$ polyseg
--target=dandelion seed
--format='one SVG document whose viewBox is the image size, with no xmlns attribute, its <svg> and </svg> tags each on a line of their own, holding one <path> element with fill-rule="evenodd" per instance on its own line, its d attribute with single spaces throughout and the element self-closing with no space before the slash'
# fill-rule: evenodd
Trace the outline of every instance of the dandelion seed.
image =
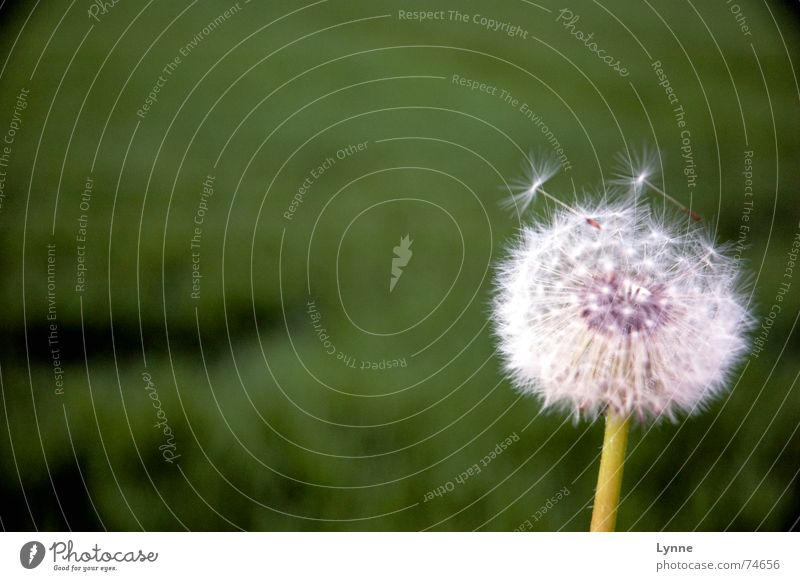
<svg viewBox="0 0 800 581">
<path fill-rule="evenodd" d="M 499 203 L 502 208 L 514 211 L 521 216 L 539 194 L 563 209 L 579 215 L 581 214 L 558 198 L 545 191 L 543 187 L 558 171 L 560 166 L 557 162 L 544 155 L 540 161 L 533 154 L 529 154 L 523 164 L 524 178 L 513 179 L 509 187 L 512 193 L 509 197 Z M 586 223 L 597 229 L 601 228 L 600 222 L 590 216 L 582 216 Z"/>
<path fill-rule="evenodd" d="M 658 173 L 656 169 L 660 166 L 657 154 L 649 149 L 645 149 L 640 153 L 635 153 L 630 156 L 618 154 L 615 177 L 610 183 L 628 188 L 636 199 L 648 188 L 654 191 L 688 215 L 695 221 L 701 221 L 702 217 L 696 212 L 679 201 L 653 182 L 651 178 Z"/>
<path fill-rule="evenodd" d="M 546 197 L 551 197 L 541 188 L 559 171 L 559 164 L 544 156 L 540 162 L 533 154 L 529 154 L 523 163 L 524 177 L 513 180 L 510 186 L 512 194 L 500 203 L 503 208 L 516 211 L 521 215 L 529 206 L 539 193 Z M 563 203 L 554 199 L 558 204 Z"/>
<path fill-rule="evenodd" d="M 658 157 L 655 151 L 648 148 L 646 148 L 638 152 L 634 152 L 629 155 L 620 153 L 616 156 L 615 177 L 610 183 L 629 189 L 636 196 L 640 195 L 651 177 L 657 173 L 660 166 Z"/>
</svg>

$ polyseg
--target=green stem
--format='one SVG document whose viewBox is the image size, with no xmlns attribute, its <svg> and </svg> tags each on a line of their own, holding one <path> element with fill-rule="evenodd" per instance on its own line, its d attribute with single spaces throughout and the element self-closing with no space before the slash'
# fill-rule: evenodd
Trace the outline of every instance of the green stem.
<svg viewBox="0 0 800 581">
<path fill-rule="evenodd" d="M 597 485 L 591 523 L 590 532 L 611 532 L 615 531 L 617 512 L 622 482 L 624 461 L 629 427 L 629 417 L 621 416 L 612 410 L 608 410 L 607 416 Z"/>
</svg>

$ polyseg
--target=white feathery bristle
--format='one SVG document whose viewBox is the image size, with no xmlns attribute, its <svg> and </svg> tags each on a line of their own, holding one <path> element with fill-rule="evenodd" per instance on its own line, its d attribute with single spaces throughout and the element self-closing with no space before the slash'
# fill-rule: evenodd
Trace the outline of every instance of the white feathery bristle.
<svg viewBox="0 0 800 581">
<path fill-rule="evenodd" d="M 635 195 L 640 194 L 647 186 L 652 178 L 659 173 L 659 160 L 655 152 L 650 149 L 645 149 L 640 152 L 625 154 L 620 153 L 616 156 L 617 162 L 615 168 L 614 179 L 610 183 L 627 189 Z"/>
<path fill-rule="evenodd" d="M 596 201 L 570 211 L 557 206 L 548 222 L 523 229 L 519 242 L 499 268 L 494 309 L 496 329 L 506 368 L 518 390 L 539 396 L 545 406 L 565 409 L 580 417 L 594 417 L 609 408 L 619 413 L 645 419 L 673 418 L 680 412 L 693 413 L 724 389 L 730 370 L 747 348 L 747 332 L 752 324 L 741 289 L 737 262 L 718 250 L 702 228 L 654 215 L 646 204 Z M 592 228 L 583 216 L 592 216 L 603 228 Z"/>
<path fill-rule="evenodd" d="M 501 207 L 515 211 L 520 214 L 526 210 L 539 193 L 544 193 L 542 188 L 559 170 L 559 164 L 546 156 L 539 160 L 533 154 L 529 154 L 523 164 L 524 177 L 513 180 L 509 187 L 512 194 L 500 202 Z"/>
</svg>

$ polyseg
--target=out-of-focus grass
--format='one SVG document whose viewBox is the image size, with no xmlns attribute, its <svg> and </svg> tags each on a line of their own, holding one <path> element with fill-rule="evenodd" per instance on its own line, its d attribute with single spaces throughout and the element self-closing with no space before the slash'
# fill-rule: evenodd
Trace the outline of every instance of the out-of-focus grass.
<svg viewBox="0 0 800 581">
<path fill-rule="evenodd" d="M 517 397 L 500 374 L 487 322 L 492 264 L 519 223 L 498 207 L 503 180 L 518 175 L 522 153 L 548 148 L 540 130 L 502 99 L 451 84 L 453 73 L 503 88 L 541 115 L 567 150 L 573 169 L 554 178 L 550 189 L 568 199 L 610 176 L 617 151 L 656 143 L 663 154 L 665 187 L 701 214 L 722 240 L 736 240 L 742 223 L 744 151 L 754 151 L 754 201 L 744 255 L 754 273 L 756 314 L 763 318 L 775 300 L 797 224 L 798 94 L 786 54 L 797 54 L 797 39 L 787 14 L 773 7 L 783 38 L 763 5 L 741 1 L 754 34 L 744 38 L 724 7 L 575 3 L 583 27 L 632 70 L 625 80 L 613 74 L 547 14 L 524 2 L 459 3 L 458 10 L 519 24 L 529 31 L 529 39 L 510 38 L 472 24 L 398 22 L 396 2 L 324 3 L 258 29 L 298 6 L 294 3 L 249 4 L 186 56 L 143 121 L 135 115 L 164 65 L 229 3 L 209 2 L 194 6 L 165 28 L 187 6 L 164 3 L 144 11 L 122 35 L 142 6 L 120 3 L 92 29 L 84 11 L 69 12 L 38 59 L 62 13 L 56 2 L 36 10 L 15 42 L 30 8 L 20 5 L 4 18 L 1 54 L 14 50 L 2 77 L 0 120 L 9 119 L 19 87 L 32 89 L 13 157 L 0 219 L 4 345 L 0 358 L 9 437 L 2 440 L 3 524 L 10 528 L 154 528 L 367 529 L 514 529 L 566 485 L 571 493 L 534 524 L 537 529 L 583 530 L 587 521 L 601 428 L 539 413 L 537 402 Z M 640 529 L 787 529 L 798 515 L 795 474 L 798 458 L 793 326 L 798 294 L 788 294 L 761 357 L 752 358 L 729 396 L 695 419 L 633 432 L 620 525 Z M 57 245 L 57 314 L 65 364 L 65 395 L 55 397 L 47 344 L 46 244 Z M 689 201 L 675 118 L 649 63 L 660 59 L 686 113 L 700 184 Z M 352 370 L 324 351 L 306 312 L 310 293 L 338 350 L 369 360 L 407 358 L 407 367 L 385 371 Z M 175 466 L 161 460 L 153 409 L 142 384 L 143 350 L 182 456 Z M 202 235 L 202 294 L 192 301 L 190 240 L 202 182 L 209 173 L 217 177 Z M 80 194 L 89 175 L 95 182 L 89 215 L 86 292 L 73 292 Z M 282 216 L 308 173 L 339 148 L 368 141 L 367 150 L 339 161 L 315 183 L 290 222 Z M 521 439 L 464 484 L 428 503 L 423 497 L 473 465 L 514 431 Z M 414 238 L 414 258 L 394 292 L 387 294 L 391 249 L 406 232 Z M 409 325 L 431 315 L 407 333 L 377 336 Z M 630 35 L 608 13 L 625 20 Z M 541 200 L 527 220 L 545 210 Z"/>
</svg>

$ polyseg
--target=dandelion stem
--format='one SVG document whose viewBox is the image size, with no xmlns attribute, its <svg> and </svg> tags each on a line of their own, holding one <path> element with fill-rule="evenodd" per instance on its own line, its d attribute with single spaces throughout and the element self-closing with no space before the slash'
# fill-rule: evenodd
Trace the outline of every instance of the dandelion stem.
<svg viewBox="0 0 800 581">
<path fill-rule="evenodd" d="M 595 532 L 613 532 L 615 527 L 623 474 L 623 470 L 629 427 L 629 418 L 618 414 L 610 408 L 607 414 L 597 486 L 592 516 L 590 531 Z"/>
</svg>

